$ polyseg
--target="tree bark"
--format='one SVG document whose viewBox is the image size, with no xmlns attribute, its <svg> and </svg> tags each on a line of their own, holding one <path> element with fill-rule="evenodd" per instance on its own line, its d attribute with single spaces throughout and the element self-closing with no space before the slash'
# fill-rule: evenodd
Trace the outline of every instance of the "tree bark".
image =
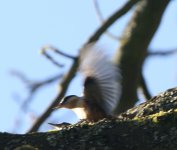
<svg viewBox="0 0 177 150">
<path fill-rule="evenodd" d="M 58 131 L 56 130 L 44 133 L 33 133 L 21 135 L 17 134 L 4 133 L 0 133 L 0 149 L 9 150 L 28 150 L 39 150 L 37 149 L 46 150 L 53 149 L 68 150 L 84 150 L 94 150 L 98 149 L 113 150 L 117 149 L 120 150 L 170 150 L 176 150 L 177 146 L 177 88 L 167 90 L 167 91 L 156 96 L 150 100 L 131 109 L 114 118 L 106 118 L 96 123 L 92 123 L 85 121 L 72 125 L 65 127 L 61 130 Z"/>
<path fill-rule="evenodd" d="M 124 32 L 123 33 L 120 47 L 115 55 L 114 62 L 120 67 L 122 74 L 123 78 L 122 83 L 123 88 L 122 89 L 122 94 L 120 102 L 117 107 L 116 109 L 116 113 L 119 113 L 124 111 L 128 109 L 129 108 L 133 107 L 138 100 L 137 93 L 137 89 L 140 82 L 141 73 L 144 60 L 147 53 L 148 46 L 160 24 L 163 14 L 170 0 L 141 0 L 136 6 L 135 11 L 132 18 L 128 24 Z"/>
</svg>

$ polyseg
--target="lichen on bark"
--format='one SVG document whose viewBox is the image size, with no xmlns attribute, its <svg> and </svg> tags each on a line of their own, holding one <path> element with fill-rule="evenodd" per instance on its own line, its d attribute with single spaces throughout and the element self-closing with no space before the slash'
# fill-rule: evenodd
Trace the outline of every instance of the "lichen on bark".
<svg viewBox="0 0 177 150">
<path fill-rule="evenodd" d="M 177 88 L 174 88 L 162 93 L 148 101 L 133 108 L 125 112 L 114 118 L 106 118 L 95 123 L 88 122 L 86 121 L 82 121 L 76 124 L 64 127 L 62 130 L 58 130 L 50 132 L 41 133 L 37 133 L 23 134 L 24 135 L 5 133 L 0 133 L 0 149 L 11 150 L 15 149 L 17 150 L 21 150 L 25 147 L 32 150 L 33 149 L 45 150 L 52 149 L 68 149 L 66 150 L 74 149 L 81 150 L 86 149 L 90 150 L 103 149 L 109 150 L 110 149 L 129 150 L 133 149 L 140 150 L 150 150 L 148 149 L 157 150 L 176 150 L 177 144 Z"/>
</svg>

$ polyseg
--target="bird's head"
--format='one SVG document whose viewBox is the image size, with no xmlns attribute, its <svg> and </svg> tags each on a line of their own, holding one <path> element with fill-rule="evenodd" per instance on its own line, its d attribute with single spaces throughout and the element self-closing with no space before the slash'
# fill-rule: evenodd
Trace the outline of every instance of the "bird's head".
<svg viewBox="0 0 177 150">
<path fill-rule="evenodd" d="M 85 111 L 84 110 L 84 106 L 85 108 L 83 97 L 79 97 L 75 95 L 69 95 L 71 96 L 67 96 L 62 99 L 58 105 L 59 106 L 57 106 L 53 109 L 64 108 L 70 109 L 75 112 L 80 119 L 85 119 L 86 117 Z"/>
<path fill-rule="evenodd" d="M 54 107 L 57 108 L 66 108 L 71 109 L 80 107 L 83 100 L 79 97 L 75 95 L 69 95 L 71 96 L 67 96 L 62 99 L 58 105 L 59 106 Z"/>
</svg>

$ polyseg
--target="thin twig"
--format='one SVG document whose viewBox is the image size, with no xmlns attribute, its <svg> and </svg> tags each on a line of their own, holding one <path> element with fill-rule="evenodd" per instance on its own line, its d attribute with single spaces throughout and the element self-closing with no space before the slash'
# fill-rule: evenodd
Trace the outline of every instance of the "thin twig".
<svg viewBox="0 0 177 150">
<path fill-rule="evenodd" d="M 22 81 L 23 82 L 27 84 L 28 82 L 28 85 L 31 81 L 21 72 L 14 70 L 10 71 L 10 73 L 11 75 L 16 77 Z"/>
<path fill-rule="evenodd" d="M 147 56 L 167 56 L 177 53 L 177 49 L 171 49 L 173 50 L 163 51 L 149 52 L 148 52 Z M 150 51 L 150 50 L 149 49 L 149 51 Z"/>
<path fill-rule="evenodd" d="M 47 45 L 45 46 L 41 49 L 41 54 L 42 54 L 55 65 L 59 67 L 63 67 L 64 65 L 59 63 L 53 59 L 54 58 L 50 56 L 47 52 L 49 50 L 51 50 L 57 54 L 61 55 L 67 58 L 69 58 L 73 60 L 77 57 L 75 57 L 65 53 L 58 49 L 52 46 Z"/>
<path fill-rule="evenodd" d="M 59 102 L 62 99 L 66 92 L 71 80 L 72 80 L 75 75 L 76 72 L 79 65 L 78 58 L 79 57 L 76 57 L 70 69 L 61 82 L 60 87 L 60 92 L 53 101 L 52 103 L 46 110 L 38 119 L 34 124 L 29 131 L 30 132 L 34 132 L 38 130 L 41 125 L 50 115 L 53 111 L 53 109 Z M 107 29 L 118 19 L 122 16 L 136 4 L 139 0 L 129 0 L 124 6 L 123 8 L 118 11 L 105 21 L 103 25 L 99 28 L 98 29 L 89 39 L 83 46 L 83 47 L 88 44 L 94 42 L 96 42 Z"/>
<path fill-rule="evenodd" d="M 31 101 L 32 101 L 33 97 L 38 90 L 43 87 L 58 80 L 63 76 L 62 74 L 58 74 L 47 79 L 40 81 L 34 81 L 30 80 L 22 73 L 18 71 L 11 71 L 11 74 L 19 79 L 25 84 L 26 84 L 27 87 L 29 91 L 29 93 L 27 97 L 27 99 L 26 97 L 24 101 L 23 99 L 23 105 L 22 103 L 21 107 L 23 111 L 27 111 L 28 105 Z"/>
<path fill-rule="evenodd" d="M 65 75 L 60 84 L 60 91 L 58 95 L 54 99 L 52 102 L 52 103 L 40 117 L 40 119 L 39 117 L 29 131 L 30 132 L 34 132 L 38 130 L 41 125 L 50 115 L 53 111 L 53 109 L 59 102 L 64 96 L 67 90 L 69 84 L 73 78 L 77 70 L 78 66 L 78 57 L 73 63 L 70 69 L 66 75 Z"/>
<path fill-rule="evenodd" d="M 76 57 L 65 53 L 58 49 L 52 46 L 46 45 L 48 46 L 44 46 L 41 51 L 41 53 L 43 53 L 47 51 L 47 50 L 51 50 L 58 54 L 70 59 L 75 59 Z"/>
<path fill-rule="evenodd" d="M 105 21 L 102 15 L 99 5 L 97 0 L 92 0 L 93 2 L 94 7 L 99 21 L 101 22 L 102 25 Z M 111 33 L 108 31 L 106 31 L 105 34 L 106 34 L 113 39 L 117 41 L 118 40 L 120 40 L 120 38 L 112 33 Z"/>
<path fill-rule="evenodd" d="M 55 65 L 60 68 L 64 66 L 63 64 L 60 64 L 53 59 L 54 58 L 49 55 L 49 53 L 48 55 L 46 51 L 43 51 L 42 54 Z"/>
<path fill-rule="evenodd" d="M 31 92 L 33 92 L 42 87 L 49 84 L 54 82 L 62 78 L 63 76 L 63 74 L 58 74 L 56 75 L 51 77 L 47 79 L 41 81 L 37 81 L 30 84 L 29 87 L 31 90 Z"/>
<path fill-rule="evenodd" d="M 129 11 L 139 0 L 129 0 L 122 8 L 117 11 L 111 16 L 106 20 L 104 22 L 100 28 L 98 28 L 98 30 L 92 35 L 94 36 L 91 36 L 87 43 L 89 43 L 97 41 L 104 32 L 117 20 Z"/>
<path fill-rule="evenodd" d="M 150 100 L 152 97 L 152 96 L 149 91 L 145 80 L 141 72 L 140 81 L 140 87 L 143 93 L 143 94 L 146 99 L 146 100 Z"/>
</svg>

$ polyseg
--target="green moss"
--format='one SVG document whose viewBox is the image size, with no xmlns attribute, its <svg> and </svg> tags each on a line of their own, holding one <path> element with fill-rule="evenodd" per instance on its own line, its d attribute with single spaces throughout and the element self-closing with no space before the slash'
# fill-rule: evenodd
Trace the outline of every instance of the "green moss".
<svg viewBox="0 0 177 150">
<path fill-rule="evenodd" d="M 51 129 L 53 130 L 49 130 L 46 132 L 52 133 L 60 131 L 59 129 Z"/>
<path fill-rule="evenodd" d="M 177 109 L 172 110 L 172 109 L 166 112 L 165 111 L 161 111 L 157 113 L 143 117 L 135 117 L 131 120 L 136 121 L 140 122 L 139 123 L 143 122 L 150 121 L 153 123 L 157 123 L 155 124 L 162 123 L 168 121 L 168 122 L 175 121 L 177 120 Z"/>
</svg>

